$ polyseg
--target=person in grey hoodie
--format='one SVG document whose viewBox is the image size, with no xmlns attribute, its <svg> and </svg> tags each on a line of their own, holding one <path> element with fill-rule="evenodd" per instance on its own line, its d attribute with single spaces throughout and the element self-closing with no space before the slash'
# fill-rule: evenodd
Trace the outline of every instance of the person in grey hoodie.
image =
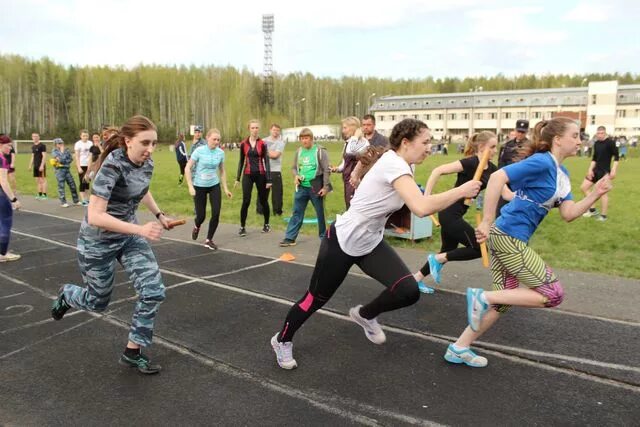
<svg viewBox="0 0 640 427">
<path fill-rule="evenodd" d="M 295 155 L 292 170 L 294 175 L 295 189 L 293 209 L 293 213 L 288 225 L 284 239 L 278 244 L 282 247 L 294 246 L 300 229 L 303 223 L 305 211 L 309 201 L 314 205 L 318 224 L 318 231 L 321 239 L 326 233 L 326 227 L 324 213 L 324 197 L 332 190 L 330 179 L 329 159 L 326 149 L 315 143 L 312 131 L 305 127 L 300 133 L 299 137 L 301 144 Z"/>
</svg>

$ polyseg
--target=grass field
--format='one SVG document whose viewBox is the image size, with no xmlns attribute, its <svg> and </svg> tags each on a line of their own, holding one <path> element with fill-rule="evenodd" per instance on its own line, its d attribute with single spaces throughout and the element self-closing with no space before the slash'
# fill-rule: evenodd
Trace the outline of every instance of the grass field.
<svg viewBox="0 0 640 427">
<path fill-rule="evenodd" d="M 590 218 L 581 218 L 569 224 L 562 221 L 557 210 L 552 211 L 542 224 L 531 241 L 531 245 L 553 267 L 610 274 L 633 278 L 640 278 L 640 218 L 636 214 L 640 209 L 640 157 L 637 149 L 630 149 L 630 160 L 621 162 L 610 200 L 609 220 L 603 223 Z M 163 210 L 175 216 L 192 217 L 193 206 L 185 184 L 177 186 L 178 167 L 173 154 L 165 144 L 154 153 L 155 171 L 151 187 L 154 196 Z M 290 215 L 292 206 L 293 182 L 289 170 L 296 144 L 288 144 L 284 154 L 283 169 L 285 217 Z M 332 175 L 334 192 L 327 196 L 325 207 L 327 220 L 332 220 L 344 209 L 342 181 L 340 175 Z M 28 170 L 29 154 L 19 154 L 17 164 L 17 174 L 19 193 L 29 196 L 35 194 L 35 181 Z M 570 158 L 565 163 L 571 175 L 575 198 L 579 200 L 581 196 L 579 187 L 590 162 L 585 158 Z M 242 195 L 239 187 L 233 190 L 233 199 L 223 199 L 221 222 L 238 224 Z M 435 166 L 458 159 L 458 155 L 443 156 L 435 154 L 416 169 L 416 181 L 424 185 L 430 172 Z M 393 245 L 419 248 L 427 251 L 437 251 L 440 246 L 439 230 L 434 227 L 434 235 L 430 239 L 414 242 L 398 239 L 390 239 Z M 227 152 L 226 165 L 229 188 L 233 188 L 238 162 L 238 151 Z M 248 227 L 262 227 L 262 217 L 255 214 L 255 191 L 247 223 Z M 337 143 L 327 143 L 332 164 L 339 164 L 342 145 Z M 57 197 L 57 186 L 52 168 L 48 166 L 49 198 Z M 455 175 L 441 178 L 435 191 L 443 191 L 451 187 L 455 181 Z M 284 234 L 286 224 L 281 217 L 272 217 L 271 224 L 274 232 Z M 301 233 L 316 234 L 316 225 L 304 225 Z M 309 204 L 306 216 L 314 216 L 313 209 Z M 469 210 L 469 221 L 473 224 L 472 216 L 474 209 Z"/>
</svg>

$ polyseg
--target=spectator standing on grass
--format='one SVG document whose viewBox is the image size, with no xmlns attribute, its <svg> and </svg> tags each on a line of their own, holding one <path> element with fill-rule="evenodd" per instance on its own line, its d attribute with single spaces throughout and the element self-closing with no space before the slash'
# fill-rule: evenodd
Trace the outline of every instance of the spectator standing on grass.
<svg viewBox="0 0 640 427">
<path fill-rule="evenodd" d="M 9 184 L 8 177 L 8 170 L 10 166 L 6 159 L 6 155 L 9 154 L 13 145 L 11 139 L 6 135 L 1 135 L 0 138 L 0 263 L 15 261 L 21 258 L 20 255 L 13 253 L 8 250 L 10 241 L 13 215 L 13 210 L 20 208 L 20 203 Z"/>
<path fill-rule="evenodd" d="M 186 150 L 186 145 L 184 139 L 184 134 L 180 133 L 176 142 L 174 146 L 176 156 L 176 160 L 179 166 L 179 174 L 178 185 L 181 185 L 184 179 L 186 165 L 189 159 L 188 158 Z"/>
<path fill-rule="evenodd" d="M 280 247 L 294 246 L 300 229 L 303 223 L 305 211 L 310 200 L 314 207 L 316 214 L 319 236 L 323 237 L 326 231 L 326 226 L 324 212 L 324 198 L 332 189 L 330 181 L 329 158 L 325 148 L 315 143 L 312 131 L 305 127 L 300 133 L 299 137 L 301 145 L 296 152 L 294 159 L 292 170 L 294 178 L 295 191 L 293 205 L 293 212 L 286 231 L 285 237 L 280 243 Z"/>
<path fill-rule="evenodd" d="M 11 148 L 8 154 L 4 154 L 6 160 L 9 167 L 7 171 L 9 184 L 13 192 L 16 193 L 17 191 L 17 185 L 15 173 L 15 168 L 16 152 L 12 142 L 11 144 Z M 0 134 L 0 137 L 5 135 L 4 134 Z"/>
<path fill-rule="evenodd" d="M 81 205 L 78 195 L 75 182 L 70 171 L 70 166 L 73 161 L 73 157 L 70 151 L 65 148 L 63 138 L 55 138 L 53 141 L 55 146 L 51 154 L 54 161 L 55 174 L 58 186 L 58 194 L 61 205 L 64 208 L 70 207 L 66 200 L 65 187 L 65 183 L 68 185 L 72 196 L 73 203 L 76 205 Z"/>
<path fill-rule="evenodd" d="M 82 205 L 88 205 L 89 201 L 89 182 L 85 178 L 88 168 L 91 156 L 90 148 L 94 145 L 89 139 L 89 135 L 87 130 L 80 130 L 80 140 L 77 141 L 74 146 L 76 167 L 79 175 L 79 192 Z"/>
<path fill-rule="evenodd" d="M 31 137 L 32 137 L 33 144 L 31 148 L 32 153 L 29 168 L 33 170 L 33 177 L 35 178 L 37 187 L 38 194 L 35 198 L 38 200 L 47 200 L 46 162 L 46 147 L 40 140 L 40 135 L 34 132 Z"/>
<path fill-rule="evenodd" d="M 285 143 L 282 138 L 281 133 L 281 127 L 275 123 L 270 127 L 270 135 L 263 140 L 267 143 L 272 182 L 272 186 L 270 190 L 271 194 L 271 206 L 273 214 L 279 216 L 283 214 L 283 185 L 281 172 L 282 170 L 282 156 L 285 149 Z M 256 203 L 256 212 L 261 215 L 263 212 L 258 196 Z"/>
<path fill-rule="evenodd" d="M 615 141 L 607 136 L 606 129 L 604 126 L 598 126 L 596 134 L 596 139 L 593 145 L 593 154 L 591 162 L 585 178 L 582 183 L 581 190 L 585 196 L 589 196 L 591 187 L 607 174 L 611 180 L 616 178 L 619 161 L 619 152 Z M 601 204 L 601 213 L 598 212 L 594 203 L 584 215 L 586 217 L 595 217 L 600 221 L 606 221 L 608 212 L 609 202 L 608 194 L 604 193 L 600 198 Z M 613 158 L 613 166 L 610 164 Z"/>
</svg>

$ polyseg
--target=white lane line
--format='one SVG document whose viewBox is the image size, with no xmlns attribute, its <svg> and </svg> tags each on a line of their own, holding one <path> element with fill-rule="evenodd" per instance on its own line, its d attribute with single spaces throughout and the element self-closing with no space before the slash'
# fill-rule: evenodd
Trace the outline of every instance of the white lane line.
<svg viewBox="0 0 640 427">
<path fill-rule="evenodd" d="M 541 363 L 527 360 L 488 349 L 487 352 L 499 357 L 516 362 L 538 367 L 542 369 L 551 370 L 558 372 L 563 372 L 568 375 L 578 376 L 582 378 L 588 378 L 593 381 L 626 388 L 640 393 L 640 387 L 631 386 L 612 380 L 603 379 L 594 375 L 577 372 L 568 368 L 554 367 Z M 171 271 L 167 271 L 169 274 L 189 280 L 194 280 L 218 288 L 257 298 L 274 302 L 289 306 L 294 302 L 279 297 L 275 297 L 248 290 L 243 289 L 201 278 L 195 278 L 192 276 L 181 273 Z M 445 344 L 455 341 L 455 337 L 428 335 L 390 326 L 383 326 L 384 329 L 407 336 L 418 337 L 424 340 Z M 629 366 L 613 364 L 587 359 L 581 359 L 579 363 L 607 368 L 607 365 L 614 366 L 624 367 L 624 370 L 635 372 L 638 368 L 633 366 Z M 335 318 L 351 322 L 348 316 L 324 310 L 320 310 L 317 312 Z M 569 362 L 575 361 L 575 357 L 571 356 L 557 355 L 552 355 L 550 353 L 548 357 Z M 32 237 L 63 246 L 71 246 L 64 243 L 58 242 L 38 236 L 32 236 Z M 492 348 L 514 351 L 514 347 L 503 346 L 496 344 L 491 344 Z M 531 350 L 523 349 L 517 349 L 521 354 Z M 478 340 L 477 344 L 482 345 L 487 344 Z M 16 232 L 26 235 L 26 233 Z M 163 268 L 159 270 L 165 272 Z"/>
<path fill-rule="evenodd" d="M 552 309 L 541 309 L 556 315 L 563 315 L 591 319 L 603 321 L 611 323 L 635 327 L 640 327 L 640 322 L 602 317 L 602 316 L 574 312 L 560 308 L 554 308 Z M 220 251 L 269 259 L 275 259 L 261 254 L 257 254 L 225 248 L 219 248 Z M 82 221 L 46 213 L 43 213 L 22 209 L 22 211 L 33 214 L 41 215 L 64 220 L 71 222 L 81 223 Z M 171 237 L 162 237 L 162 239 L 184 244 L 202 246 L 198 243 Z M 458 295 L 465 295 L 465 292 L 451 289 L 436 288 L 438 292 L 443 292 Z M 363 273 L 350 271 L 348 274 L 353 276 L 366 278 L 372 280 L 370 277 Z M 314 268 L 315 265 L 298 261 L 290 261 L 290 263 Z M 13 232 L 20 233 L 12 230 Z M 25 234 L 25 236 L 30 236 Z"/>
<path fill-rule="evenodd" d="M 16 293 L 8 295 L 7 295 L 0 297 L 0 299 L 12 298 L 13 297 L 19 296 L 25 294 L 25 292 L 18 292 L 20 293 Z"/>
</svg>

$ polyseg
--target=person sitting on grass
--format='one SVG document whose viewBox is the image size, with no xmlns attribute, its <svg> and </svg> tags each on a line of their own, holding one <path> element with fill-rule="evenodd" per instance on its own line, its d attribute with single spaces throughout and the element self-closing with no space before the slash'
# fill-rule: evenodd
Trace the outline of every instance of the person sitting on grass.
<svg viewBox="0 0 640 427">
<path fill-rule="evenodd" d="M 324 236 L 326 229 L 324 213 L 324 196 L 332 190 L 330 179 L 329 159 L 326 149 L 315 143 L 312 131 L 307 128 L 303 128 L 299 136 L 301 145 L 296 152 L 292 169 L 295 185 L 293 212 L 286 231 L 284 239 L 278 244 L 282 247 L 294 246 L 300 229 L 303 223 L 305 210 L 310 200 L 314 207 L 318 224 L 318 230 L 320 238 Z"/>
</svg>

